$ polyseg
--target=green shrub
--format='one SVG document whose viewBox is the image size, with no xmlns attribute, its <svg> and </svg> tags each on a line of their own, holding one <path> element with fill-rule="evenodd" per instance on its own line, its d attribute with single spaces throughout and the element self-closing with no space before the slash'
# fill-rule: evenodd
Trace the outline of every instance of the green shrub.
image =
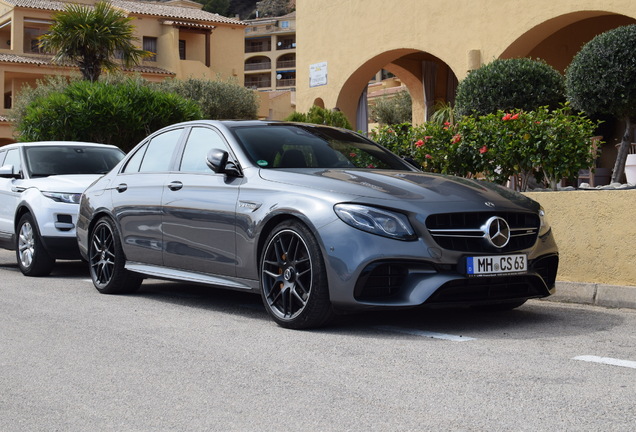
<svg viewBox="0 0 636 432">
<path fill-rule="evenodd" d="M 294 112 L 285 119 L 287 121 L 302 122 L 316 124 L 321 124 L 345 128 L 351 130 L 352 126 L 344 114 L 340 111 L 329 110 L 313 105 L 307 113 Z"/>
<path fill-rule="evenodd" d="M 78 81 L 71 82 L 68 86 L 46 94 L 40 94 L 41 90 L 36 90 L 37 96 L 31 98 L 16 126 L 21 141 L 57 140 L 70 140 L 109 143 L 116 145 L 127 152 L 148 134 L 173 123 L 201 118 L 201 112 L 197 104 L 175 94 L 159 91 L 131 80 L 125 80 L 118 84 L 110 84 L 102 82 Z"/>
<path fill-rule="evenodd" d="M 625 128 L 621 144 L 616 159 L 612 176 L 612 182 L 618 181 L 623 174 L 631 139 L 631 130 L 632 118 L 636 116 L 636 39 L 636 24 L 617 28 L 598 35 L 589 42 L 576 54 L 566 72 L 566 88 L 567 96 L 573 107 L 585 111 L 588 115 L 601 114 L 608 114 L 620 119 L 624 122 Z"/>
<path fill-rule="evenodd" d="M 565 105 L 555 110 L 542 107 L 534 111 L 524 112 L 519 111 L 507 112 L 501 111 L 483 116 L 466 116 L 454 125 L 448 122 L 444 124 L 429 122 L 419 126 L 403 125 L 399 127 L 384 127 L 373 132 L 370 137 L 401 156 L 414 159 L 425 171 L 451 174 L 466 177 L 482 176 L 489 180 L 504 184 L 514 175 L 519 175 L 522 179 L 521 189 L 526 191 L 531 174 L 552 188 L 563 178 L 575 178 L 580 169 L 588 168 L 596 156 L 592 151 L 591 138 L 598 124 L 591 121 L 582 114 L 572 113 L 569 106 Z"/>
<path fill-rule="evenodd" d="M 516 110 L 531 111 L 545 105 L 555 110 L 565 99 L 564 78 L 560 73 L 543 61 L 524 58 L 516 59 L 499 59 L 470 72 L 467 77 L 458 84 L 455 106 L 458 115 L 467 115 L 471 114 L 484 115 L 502 110 L 507 111 Z"/>
<path fill-rule="evenodd" d="M 258 111 L 258 99 L 255 92 L 231 81 L 216 81 L 190 78 L 185 80 L 171 79 L 155 84 L 161 90 L 178 94 L 183 97 L 194 101 L 201 107 L 203 118 L 219 120 L 224 119 L 256 119 Z"/>
</svg>

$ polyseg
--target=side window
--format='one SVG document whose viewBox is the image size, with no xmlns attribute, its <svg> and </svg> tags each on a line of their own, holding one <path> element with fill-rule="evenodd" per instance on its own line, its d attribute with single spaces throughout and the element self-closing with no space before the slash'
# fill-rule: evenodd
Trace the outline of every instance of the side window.
<svg viewBox="0 0 636 432">
<path fill-rule="evenodd" d="M 138 172 L 164 172 L 169 171 L 173 153 L 179 141 L 183 129 L 174 129 L 156 136 L 150 141 L 148 145 Z"/>
<path fill-rule="evenodd" d="M 0 167 L 4 165 L 4 159 L 6 155 L 6 151 L 0 151 Z"/>
<path fill-rule="evenodd" d="M 148 147 L 148 143 L 139 148 L 128 161 L 122 172 L 125 173 L 133 173 L 138 172 L 141 165 L 142 160 Z"/>
<path fill-rule="evenodd" d="M 150 37 L 144 36 L 142 42 L 143 46 L 143 50 L 151 52 L 153 55 L 146 58 L 146 60 L 151 61 L 157 61 L 157 38 L 155 37 Z"/>
<path fill-rule="evenodd" d="M 221 149 L 229 152 L 227 145 L 219 133 L 211 129 L 199 127 L 194 127 L 190 133 L 184 151 L 180 166 L 180 171 L 187 172 L 198 172 L 211 173 L 211 169 L 206 165 L 206 157 L 209 151 L 213 149 Z"/>
<path fill-rule="evenodd" d="M 14 169 L 14 173 L 16 173 L 20 172 L 22 168 L 21 165 L 19 150 L 17 149 L 14 149 L 7 151 L 6 157 L 4 162 L 3 165 L 13 165 Z"/>
</svg>

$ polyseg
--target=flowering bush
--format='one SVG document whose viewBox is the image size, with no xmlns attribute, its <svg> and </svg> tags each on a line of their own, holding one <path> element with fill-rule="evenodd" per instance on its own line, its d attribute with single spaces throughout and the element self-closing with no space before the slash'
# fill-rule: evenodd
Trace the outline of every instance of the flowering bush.
<svg viewBox="0 0 636 432">
<path fill-rule="evenodd" d="M 580 169 L 589 168 L 597 154 L 593 154 L 591 138 L 597 125 L 581 114 L 573 114 L 567 104 L 554 111 L 544 107 L 528 112 L 499 112 L 482 116 L 465 116 L 455 124 L 446 123 L 442 125 L 430 122 L 416 127 L 404 124 L 397 128 L 380 128 L 372 133 L 371 138 L 398 154 L 415 160 L 423 170 L 467 177 L 480 176 L 499 183 L 506 183 L 513 175 L 522 178 L 521 190 L 526 190 L 531 176 L 554 188 L 561 178 L 575 178 Z"/>
</svg>

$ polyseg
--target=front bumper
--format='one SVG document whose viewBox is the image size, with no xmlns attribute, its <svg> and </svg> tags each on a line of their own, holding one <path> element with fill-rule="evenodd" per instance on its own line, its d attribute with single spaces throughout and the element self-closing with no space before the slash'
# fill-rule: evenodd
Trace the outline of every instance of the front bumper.
<svg viewBox="0 0 636 432">
<path fill-rule="evenodd" d="M 550 232 L 538 238 L 531 248 L 506 253 L 525 253 L 529 259 L 526 273 L 491 276 L 467 276 L 462 270 L 461 264 L 467 255 L 480 255 L 459 251 L 453 251 L 441 248 L 429 238 L 420 238 L 415 241 L 398 241 L 361 232 L 352 228 L 345 233 L 340 224 L 322 228 L 322 237 L 326 259 L 331 301 L 336 309 L 349 310 L 427 306 L 457 306 L 494 304 L 548 296 L 554 293 L 559 261 L 558 249 Z"/>
</svg>

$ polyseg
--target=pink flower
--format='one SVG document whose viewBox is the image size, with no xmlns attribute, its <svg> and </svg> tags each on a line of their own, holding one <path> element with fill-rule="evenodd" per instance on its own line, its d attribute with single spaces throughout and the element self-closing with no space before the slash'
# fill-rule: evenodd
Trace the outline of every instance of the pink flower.
<svg viewBox="0 0 636 432">
<path fill-rule="evenodd" d="M 427 159 L 432 159 L 432 156 L 430 154 L 426 154 L 425 157 Z"/>
<path fill-rule="evenodd" d="M 454 135 L 452 142 L 454 144 L 459 143 L 461 140 L 461 136 L 458 132 L 458 134 Z"/>
<path fill-rule="evenodd" d="M 450 126 L 450 122 L 445 122 L 444 125 L 446 126 Z"/>
<path fill-rule="evenodd" d="M 418 140 L 415 144 L 416 147 L 419 148 L 423 146 L 424 145 L 424 141 L 422 140 Z"/>
<path fill-rule="evenodd" d="M 511 120 L 515 120 L 518 119 L 520 114 L 519 113 L 515 113 L 517 114 L 512 115 Z"/>
<path fill-rule="evenodd" d="M 425 136 L 424 139 L 427 140 L 431 139 L 434 137 L 432 136 Z"/>
<path fill-rule="evenodd" d="M 487 152 L 488 150 L 487 146 L 484 145 L 484 146 L 480 148 L 479 152 L 481 153 L 479 154 L 483 154 Z"/>
<path fill-rule="evenodd" d="M 376 168 L 373 164 L 370 164 L 366 167 L 368 168 L 372 168 L 370 169 Z"/>
<path fill-rule="evenodd" d="M 357 157 L 357 154 L 352 152 L 352 153 L 349 154 L 350 157 L 353 158 Z"/>
<path fill-rule="evenodd" d="M 502 121 L 507 121 L 511 119 L 512 115 L 509 113 L 507 114 L 502 117 Z"/>
</svg>

